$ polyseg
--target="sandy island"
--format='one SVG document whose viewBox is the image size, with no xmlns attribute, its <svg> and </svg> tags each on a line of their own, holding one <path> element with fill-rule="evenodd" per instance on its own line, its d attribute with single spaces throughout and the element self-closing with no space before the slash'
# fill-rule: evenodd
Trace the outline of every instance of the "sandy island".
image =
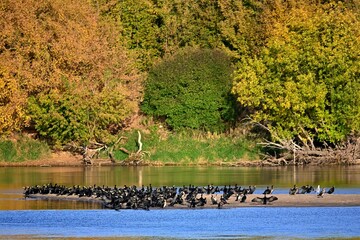
<svg viewBox="0 0 360 240">
<path fill-rule="evenodd" d="M 329 206 L 334 207 L 360 206 L 360 194 L 326 194 L 322 197 L 319 197 L 315 194 L 299 194 L 295 195 L 281 194 L 273 194 L 273 196 L 277 196 L 278 200 L 265 205 L 261 203 L 251 202 L 252 199 L 258 197 L 263 197 L 263 194 L 254 194 L 250 195 L 247 195 L 247 199 L 245 203 L 240 203 L 239 201 L 235 201 L 235 197 L 229 197 L 228 204 L 224 204 L 222 208 L 249 207 L 319 207 L 323 206 L 325 207 Z M 74 195 L 70 196 L 58 196 L 54 194 L 40 195 L 42 194 L 34 194 L 29 196 L 29 198 L 43 200 L 53 200 L 76 201 L 91 201 L 98 202 L 100 205 L 104 202 L 100 199 L 89 197 L 79 197 Z M 201 209 L 216 208 L 219 206 L 211 204 L 210 195 L 205 194 L 202 196 L 207 198 L 207 204 L 204 206 L 196 206 L 196 209 Z M 168 205 L 164 208 L 169 209 L 178 209 L 189 208 L 189 204 L 177 204 L 174 206 L 170 206 Z M 214 194 L 218 200 L 222 194 Z M 152 209 L 161 209 L 159 208 L 149 208 Z"/>
</svg>

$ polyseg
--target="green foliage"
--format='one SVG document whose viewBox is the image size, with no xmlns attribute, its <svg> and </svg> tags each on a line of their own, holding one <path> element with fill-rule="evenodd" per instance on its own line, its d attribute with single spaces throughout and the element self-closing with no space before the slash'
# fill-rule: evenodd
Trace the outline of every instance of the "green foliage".
<svg viewBox="0 0 360 240">
<path fill-rule="evenodd" d="M 100 142 L 106 142 L 111 141 L 111 135 L 117 133 L 122 127 L 121 122 L 131 113 L 130 108 L 123 96 L 119 95 L 116 88 L 109 87 L 103 88 L 101 92 L 88 93 L 87 91 L 79 91 L 75 86 L 67 85 L 61 94 L 58 90 L 53 90 L 48 93 L 39 94 L 37 98 L 33 97 L 30 99 L 28 108 L 30 116 L 36 129 L 41 136 L 49 140 L 55 145 L 59 145 L 71 142 L 76 142 L 82 144 L 94 139 Z"/>
<path fill-rule="evenodd" d="M 11 162 L 15 162 L 27 160 L 36 160 L 41 158 L 49 154 L 50 150 L 47 144 L 40 141 L 36 140 L 26 137 L 21 137 L 17 141 L 13 141 L 7 140 L 0 141 L 0 161 Z"/>
<path fill-rule="evenodd" d="M 262 5 L 256 1 L 210 0 L 176 0 L 156 1 L 140 0 L 136 1 L 128 0 L 118 1 L 98 0 L 95 5 L 100 9 L 104 18 L 109 18 L 116 23 L 120 30 L 120 38 L 126 48 L 136 54 L 138 60 L 137 64 L 141 70 L 148 71 L 155 62 L 167 55 L 172 54 L 185 47 L 218 48 L 228 52 L 237 57 L 252 50 L 258 43 L 260 39 L 255 36 L 258 29 L 256 19 Z"/>
<path fill-rule="evenodd" d="M 194 49 L 187 49 L 167 59 L 155 66 L 150 72 L 145 87 L 144 100 L 142 104 L 142 110 L 146 113 L 160 118 L 164 118 L 169 127 L 176 129 L 188 128 L 215 131 L 219 131 L 224 130 L 227 124 L 234 120 L 235 115 L 233 105 L 234 102 L 230 93 L 231 87 L 231 74 L 232 70 L 230 58 L 222 52 L 218 50 Z"/>
<path fill-rule="evenodd" d="M 269 37 L 266 45 L 258 56 L 243 60 L 238 66 L 234 83 L 233 92 L 237 94 L 239 102 L 253 110 L 252 118 L 256 121 L 267 125 L 275 140 L 297 138 L 301 143 L 308 144 L 308 140 L 313 139 L 319 141 L 337 142 L 342 140 L 351 132 L 360 130 L 359 122 L 360 110 L 360 84 L 359 80 L 360 48 L 358 42 L 360 35 L 360 22 L 352 12 L 341 4 L 332 3 L 324 6 L 306 6 L 300 5 L 286 6 L 286 15 L 281 15 L 284 9 L 279 6 L 267 14 L 272 16 L 273 25 L 269 26 Z M 278 18 L 274 18 L 274 14 L 278 14 Z"/>
<path fill-rule="evenodd" d="M 44 137 L 54 144 L 59 145 L 72 141 L 81 141 L 86 142 L 89 138 L 89 130 L 86 125 L 86 118 L 87 116 L 85 108 L 81 107 L 80 103 L 82 100 L 79 96 L 67 94 L 63 95 L 56 91 L 52 91 L 48 94 L 41 94 L 38 98 L 32 97 L 29 101 L 29 113 L 36 129 L 42 137 Z"/>
<path fill-rule="evenodd" d="M 218 10 L 221 16 L 217 26 L 219 30 L 223 47 L 224 50 L 231 53 L 231 55 L 238 59 L 246 55 L 250 55 L 257 52 L 259 47 L 263 42 L 263 33 L 262 24 L 260 24 L 260 18 L 262 11 L 263 5 L 262 1 L 252 0 L 232 1 L 234 0 L 218 0 L 217 2 Z"/>
<path fill-rule="evenodd" d="M 142 69 L 147 69 L 153 60 L 153 59 L 162 57 L 161 33 L 161 17 L 157 14 L 155 5 L 150 1 L 145 1 L 141 0 L 137 1 L 128 0 L 120 1 L 110 7 L 109 11 L 104 14 L 105 17 L 113 17 L 119 28 L 119 36 L 124 45 L 128 49 L 134 52 L 137 57 L 137 66 Z"/>
<path fill-rule="evenodd" d="M 165 137 L 160 135 L 159 131 L 153 131 L 150 133 L 142 133 L 143 151 L 149 152 L 151 154 L 145 159 L 151 162 L 159 162 L 176 164 L 193 163 L 213 163 L 237 161 L 241 159 L 247 159 L 251 160 L 258 159 L 260 151 L 259 147 L 252 143 L 244 137 L 239 137 L 227 136 L 223 134 L 219 135 L 207 135 L 202 132 L 194 131 L 189 131 L 176 133 L 172 133 Z M 127 158 L 128 155 L 119 150 L 118 147 L 123 147 L 132 152 L 138 151 L 137 140 L 137 131 L 131 131 L 122 134 L 128 138 L 120 144 L 114 152 L 115 158 L 119 160 L 123 160 Z"/>
<path fill-rule="evenodd" d="M 84 143 L 92 140 L 111 143 L 127 121 L 137 115 L 140 99 L 144 99 L 142 106 L 144 112 L 165 121 L 174 130 L 186 128 L 214 131 L 221 131 L 230 126 L 236 116 L 237 107 L 230 92 L 231 85 L 241 104 L 251 111 L 253 119 L 266 125 L 274 135 L 283 139 L 296 139 L 306 144 L 310 138 L 318 141 L 339 142 L 350 133 L 360 131 L 359 34 L 360 7 L 358 1 L 266 0 L 187 0 L 141 0 L 135 1 L 87 0 L 37 0 L 8 0 L 0 4 L 0 18 L 5 23 L 0 25 L 0 135 L 9 135 L 15 131 L 22 131 L 27 127 L 36 128 L 42 137 L 57 145 L 73 142 Z M 232 84 L 230 61 L 224 52 L 234 61 L 240 61 Z M 145 85 L 141 82 L 137 70 L 138 66 L 149 77 Z"/>
<path fill-rule="evenodd" d="M 17 153 L 13 142 L 9 140 L 5 140 L 0 142 L 0 160 L 10 162 L 14 161 L 14 160 L 16 157 Z"/>
</svg>

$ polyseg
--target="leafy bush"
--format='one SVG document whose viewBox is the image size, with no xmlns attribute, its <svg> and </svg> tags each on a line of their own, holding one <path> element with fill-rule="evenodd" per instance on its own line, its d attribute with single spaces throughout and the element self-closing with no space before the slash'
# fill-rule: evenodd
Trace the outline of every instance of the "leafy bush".
<svg viewBox="0 0 360 240">
<path fill-rule="evenodd" d="M 50 151 L 49 146 L 45 143 L 41 141 L 22 136 L 18 140 L 14 141 L 6 140 L 0 141 L 0 161 L 13 162 L 28 160 L 36 160 L 41 158 L 44 156 L 48 155 Z"/>
<path fill-rule="evenodd" d="M 0 144 L 0 160 L 5 161 L 11 162 L 12 161 L 16 158 L 16 150 L 13 142 L 9 140 L 5 140 L 7 141 L 1 141 Z"/>
<path fill-rule="evenodd" d="M 28 114 L 31 118 L 33 124 L 40 135 L 54 145 L 59 145 L 71 142 L 77 142 L 81 144 L 86 143 L 93 139 L 100 141 L 109 142 L 112 134 L 117 132 L 122 126 L 122 121 L 131 113 L 131 109 L 127 102 L 122 95 L 118 94 L 118 89 L 109 87 L 103 88 L 101 92 L 94 93 L 82 92 L 77 92 L 76 86 L 69 86 L 63 89 L 63 94 L 56 90 L 43 94 L 39 94 L 37 98 L 31 96 L 28 106 Z"/>
<path fill-rule="evenodd" d="M 142 104 L 142 110 L 146 113 L 159 118 L 163 118 L 170 128 L 175 129 L 189 128 L 210 131 L 222 131 L 235 119 L 234 102 L 231 92 L 231 75 L 232 71 L 231 60 L 227 55 L 219 50 L 201 49 L 191 49 L 187 48 L 169 58 L 165 58 L 163 62 L 153 67 L 150 71 L 145 86 L 144 100 Z"/>
</svg>

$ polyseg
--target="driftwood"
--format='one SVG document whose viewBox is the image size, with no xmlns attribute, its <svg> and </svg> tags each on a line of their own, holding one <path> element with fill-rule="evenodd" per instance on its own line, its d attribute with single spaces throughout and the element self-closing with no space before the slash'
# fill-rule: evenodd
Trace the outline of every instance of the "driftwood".
<svg viewBox="0 0 360 240">
<path fill-rule="evenodd" d="M 360 138 L 348 141 L 346 144 L 332 148 L 328 146 L 324 148 L 307 147 L 301 147 L 293 142 L 294 141 L 290 141 L 279 143 L 271 142 L 267 141 L 259 144 L 267 147 L 280 149 L 281 153 L 277 156 L 266 155 L 263 160 L 262 165 L 274 166 L 285 165 L 304 165 L 308 164 L 313 165 L 327 165 L 331 164 L 350 165 L 356 164 L 360 159 Z"/>
<path fill-rule="evenodd" d="M 115 148 L 127 154 L 128 158 L 124 160 L 119 164 L 124 165 L 138 165 L 142 164 L 146 155 L 149 155 L 149 152 L 143 151 L 143 144 L 141 140 L 141 134 L 138 130 L 138 137 L 137 141 L 138 149 L 136 152 L 132 152 L 123 147 L 116 147 L 120 142 L 122 140 L 127 138 L 123 136 L 120 136 L 115 143 L 110 146 L 103 143 L 94 142 L 82 147 L 77 146 L 74 144 L 66 146 L 67 150 L 81 154 L 83 158 L 83 163 L 86 165 L 94 165 L 95 159 L 99 158 L 100 153 L 106 153 L 112 164 L 116 163 L 116 161 L 113 153 Z"/>
<path fill-rule="evenodd" d="M 107 145 L 98 143 L 94 143 L 87 146 L 86 145 L 83 149 L 83 163 L 86 165 L 93 165 L 93 159 L 98 158 L 99 155 L 102 150 L 107 149 Z"/>
<path fill-rule="evenodd" d="M 315 146 L 313 138 L 310 135 L 305 129 L 300 126 L 301 133 L 297 134 L 297 141 L 284 139 L 277 135 L 275 131 L 264 125 L 249 118 L 247 118 L 248 122 L 257 126 L 269 132 L 273 140 L 272 142 L 267 140 L 258 144 L 268 148 L 278 150 L 276 156 L 270 155 L 265 155 L 261 165 L 271 166 L 288 165 L 307 165 L 305 164 L 320 165 L 338 164 L 349 165 L 360 163 L 360 137 L 350 136 L 347 142 L 341 145 L 330 147 L 328 144 L 324 143 L 322 148 Z"/>
<path fill-rule="evenodd" d="M 149 152 L 143 151 L 142 148 L 143 144 L 141 140 L 141 134 L 139 130 L 138 133 L 138 140 L 137 138 L 138 150 L 135 152 L 131 152 L 124 148 L 120 148 L 120 150 L 127 154 L 128 154 L 128 158 L 121 163 L 122 165 L 131 166 L 135 165 L 140 165 L 143 163 L 145 155 L 149 155 Z"/>
</svg>

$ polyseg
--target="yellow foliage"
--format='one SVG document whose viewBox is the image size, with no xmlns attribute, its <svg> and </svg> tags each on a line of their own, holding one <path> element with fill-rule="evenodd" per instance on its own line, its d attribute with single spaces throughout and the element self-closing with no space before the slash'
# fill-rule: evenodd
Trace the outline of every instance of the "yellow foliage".
<svg viewBox="0 0 360 240">
<path fill-rule="evenodd" d="M 25 117 L 24 114 L 24 109 L 25 97 L 21 94 L 20 87 L 15 79 L 11 77 L 9 73 L 0 67 L 0 133 L 9 133 L 13 130 L 18 130 L 21 126 Z"/>
<path fill-rule="evenodd" d="M 0 95 L 0 132 L 16 130 L 29 121 L 24 109 L 30 97 L 36 97 L 40 94 L 45 95 L 50 92 L 62 94 L 71 86 L 75 95 L 91 97 L 101 93 L 107 86 L 118 90 L 117 94 L 127 99 L 123 106 L 127 113 L 136 111 L 136 107 L 140 97 L 140 79 L 126 51 L 119 44 L 114 26 L 109 22 L 103 22 L 97 12 L 87 0 L 74 1 L 70 0 L 5 0 L 0 3 L 0 30 L 1 34 L 0 41 L 1 90 Z M 95 99 L 82 98 L 83 101 L 91 101 Z"/>
<path fill-rule="evenodd" d="M 309 0 L 296 1 L 268 0 L 260 19 L 264 26 L 266 38 L 266 44 L 258 55 L 249 59 L 245 59 L 239 64 L 239 68 L 235 75 L 233 91 L 238 95 L 238 101 L 244 105 L 254 109 L 253 117 L 255 121 L 262 122 L 278 137 L 289 138 L 307 139 L 315 136 L 319 141 L 328 140 L 334 142 L 341 140 L 351 131 L 360 131 L 358 121 L 353 118 L 359 115 L 360 95 L 359 71 L 360 37 L 360 23 L 358 14 L 354 9 L 345 7 L 342 2 L 321 3 Z"/>
</svg>

